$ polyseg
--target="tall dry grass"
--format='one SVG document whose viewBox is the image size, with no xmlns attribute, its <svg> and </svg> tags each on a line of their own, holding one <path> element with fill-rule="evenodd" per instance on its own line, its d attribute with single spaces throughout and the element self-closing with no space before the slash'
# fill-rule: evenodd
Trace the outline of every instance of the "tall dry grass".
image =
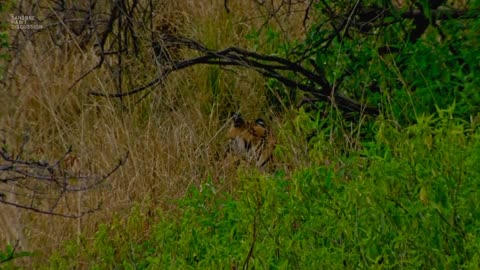
<svg viewBox="0 0 480 270">
<path fill-rule="evenodd" d="M 83 235 L 88 239 L 95 231 L 99 223 L 108 222 L 113 215 L 124 216 L 134 203 L 140 205 L 148 215 L 157 207 L 172 209 L 172 200 L 184 195 L 188 187 L 212 179 L 219 190 L 230 191 L 235 185 L 235 169 L 219 162 L 225 141 L 224 132 L 227 124 L 226 111 L 240 111 L 247 117 L 270 117 L 274 129 L 279 128 L 280 118 L 272 113 L 266 103 L 263 77 L 246 69 L 220 69 L 216 67 L 198 66 L 173 74 L 147 98 L 137 103 L 138 98 L 112 99 L 87 96 L 89 90 L 114 92 L 115 86 L 106 64 L 82 80 L 70 90 L 66 91 L 78 78 L 97 63 L 98 59 L 93 48 L 81 48 L 73 44 L 67 49 L 54 46 L 47 35 L 38 34 L 35 43 L 27 43 L 18 59 L 19 63 L 10 88 L 3 91 L 0 124 L 10 145 L 18 147 L 25 133 L 29 136 L 28 153 L 39 159 L 47 159 L 61 156 L 68 146 L 72 145 L 76 159 L 75 170 L 102 173 L 113 167 L 118 159 L 128 152 L 128 162 L 99 188 L 74 194 L 64 206 L 75 212 L 102 203 L 100 211 L 76 220 L 15 210 L 17 221 L 10 226 L 23 225 L 23 230 L 0 240 L 0 245 L 4 246 L 6 238 L 23 237 L 23 249 L 37 251 L 36 260 L 41 260 L 67 240 Z M 201 41 L 211 48 L 221 49 L 232 45 L 267 52 L 272 49 L 264 41 L 257 44 L 244 38 L 248 33 L 265 26 L 267 12 L 252 1 L 228 1 L 230 13 L 225 12 L 224 1 L 196 1 L 163 1 L 154 19 L 159 23 L 166 21 L 176 24 L 181 34 Z M 284 32 L 284 39 L 294 39 L 301 34 L 303 14 L 284 8 L 278 18 L 270 18 L 269 25 Z M 155 68 L 126 61 L 130 83 L 139 85 L 155 75 Z M 149 48 L 141 48 L 146 59 L 153 54 Z M 48 6 L 48 1 L 40 1 L 44 5 Z M 4 235 L 13 234 L 7 231 Z"/>
</svg>

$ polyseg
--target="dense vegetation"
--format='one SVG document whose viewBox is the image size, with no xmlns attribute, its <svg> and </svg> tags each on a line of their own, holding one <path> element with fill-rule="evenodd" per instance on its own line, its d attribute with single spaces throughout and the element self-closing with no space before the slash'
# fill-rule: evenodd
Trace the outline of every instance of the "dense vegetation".
<svg viewBox="0 0 480 270">
<path fill-rule="evenodd" d="M 0 255 L 4 268 L 85 269 L 345 269 L 361 268 L 452 269 L 476 269 L 480 267 L 480 166 L 480 73 L 480 37 L 479 2 L 411 1 L 395 6 L 396 1 L 278 1 L 270 6 L 260 1 L 196 3 L 203 8 L 181 10 L 179 5 L 160 1 L 166 15 L 156 22 L 176 25 L 167 32 L 190 37 L 184 48 L 179 41 L 170 71 L 158 70 L 144 62 L 150 51 L 140 49 L 137 56 L 120 60 L 104 59 L 110 64 L 91 71 L 95 78 L 79 78 L 89 69 L 75 70 L 76 64 L 95 65 L 94 51 L 72 52 L 61 46 L 54 51 L 66 57 L 63 63 L 55 57 L 49 58 L 48 74 L 38 69 L 39 62 L 31 57 L 38 53 L 32 47 L 15 56 L 33 67 L 35 75 L 29 83 L 22 81 L 31 70 L 21 67 L 13 77 L 12 90 L 6 93 L 11 104 L 0 109 L 1 123 L 12 135 L 2 135 L 12 146 L 26 127 L 31 130 L 33 146 L 48 143 L 41 155 L 56 155 L 65 151 L 65 144 L 83 148 L 75 153 L 78 163 L 75 168 L 84 166 L 94 171 L 110 166 L 112 157 L 128 151 L 131 156 L 124 166 L 99 188 L 68 199 L 81 208 L 103 201 L 103 210 L 67 223 L 61 218 L 28 214 L 20 217 L 26 225 L 24 237 L 32 243 L 24 250 L 13 250 L 11 242 Z M 267 117 L 277 137 L 273 170 L 266 172 L 246 165 L 222 166 L 221 153 L 225 142 L 220 135 L 228 123 L 228 115 L 234 111 Z M 113 90 L 144 84 L 151 74 L 165 74 L 166 79 L 140 97 Z M 216 59 L 223 49 L 233 45 L 250 50 Z M 42 82 L 61 70 L 65 76 L 44 89 Z M 202 56 L 209 59 L 184 69 L 179 64 Z M 270 14 L 253 21 L 251 11 Z M 303 69 L 315 73 L 314 80 L 305 79 Z M 274 61 L 296 69 L 281 68 L 266 61 Z M 122 63 L 127 63 L 123 71 L 111 71 Z M 33 149 L 27 153 L 37 159 L 40 154 Z M 110 37 L 103 42 L 114 44 L 117 39 Z M 91 96 L 88 92 L 97 96 L 120 95 L 112 98 Z M 45 248 L 45 239 L 55 239 Z M 238 64 L 238 59 L 251 63 L 247 65 Z"/>
<path fill-rule="evenodd" d="M 128 269 L 140 268 L 163 269 L 212 269 L 247 266 L 258 268 L 330 269 L 375 267 L 421 269 L 437 268 L 477 268 L 480 263 L 479 248 L 480 211 L 477 206 L 480 172 L 478 168 L 480 148 L 479 138 L 461 122 L 453 120 L 450 113 L 444 111 L 441 116 L 419 119 L 419 123 L 400 131 L 379 120 L 374 128 L 378 136 L 366 146 L 362 156 L 352 152 L 349 157 L 342 156 L 328 166 L 312 165 L 297 169 L 288 177 L 280 171 L 272 175 L 239 172 L 238 187 L 233 194 L 217 192 L 214 184 L 207 181 L 198 188 L 193 186 L 185 197 L 176 201 L 178 208 L 169 212 L 158 209 L 154 218 L 144 215 L 138 207 L 134 207 L 127 217 L 115 217 L 112 222 L 101 226 L 86 249 L 84 239 L 79 243 L 72 241 L 66 244 L 64 252 L 60 252 L 51 258 L 50 267 L 57 269 L 79 268 L 86 261 L 92 267 L 102 269 L 117 266 Z M 311 144 L 312 149 L 322 149 L 323 140 Z M 323 153 L 311 151 L 312 157 Z"/>
</svg>

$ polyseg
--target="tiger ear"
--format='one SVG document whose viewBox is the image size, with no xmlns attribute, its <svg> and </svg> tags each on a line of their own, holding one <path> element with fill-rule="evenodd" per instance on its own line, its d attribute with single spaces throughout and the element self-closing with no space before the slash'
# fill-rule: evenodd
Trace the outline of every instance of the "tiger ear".
<svg viewBox="0 0 480 270">
<path fill-rule="evenodd" d="M 253 134 L 258 138 L 263 138 L 266 136 L 267 130 L 265 126 L 265 122 L 261 118 L 257 118 L 259 119 L 256 119 L 254 123 L 255 123 L 252 127 Z"/>
<path fill-rule="evenodd" d="M 261 118 L 259 118 L 255 120 L 255 123 L 265 128 L 265 121 Z"/>
<path fill-rule="evenodd" d="M 245 120 L 241 117 L 239 113 L 236 113 L 232 116 L 233 120 L 234 127 L 238 128 L 244 125 L 245 125 Z"/>
</svg>

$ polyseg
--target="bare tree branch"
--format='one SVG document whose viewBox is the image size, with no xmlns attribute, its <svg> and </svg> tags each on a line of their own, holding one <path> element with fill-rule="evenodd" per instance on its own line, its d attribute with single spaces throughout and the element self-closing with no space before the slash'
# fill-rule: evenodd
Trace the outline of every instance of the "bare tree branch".
<svg viewBox="0 0 480 270">
<path fill-rule="evenodd" d="M 146 84 L 123 93 L 107 94 L 96 91 L 90 92 L 90 95 L 109 97 L 121 97 L 133 95 L 155 86 L 164 80 L 170 73 L 196 65 L 201 64 L 228 66 L 240 66 L 254 70 L 266 77 L 276 79 L 288 87 L 295 88 L 313 95 L 324 101 L 333 102 L 346 112 L 363 112 L 374 115 L 378 114 L 378 110 L 374 107 L 365 105 L 351 99 L 337 92 L 333 93 L 332 87 L 323 74 L 317 72 L 311 71 L 300 64 L 278 56 L 265 55 L 243 49 L 236 47 L 230 47 L 223 50 L 216 51 L 208 48 L 204 45 L 197 41 L 182 37 L 172 36 L 168 36 L 168 41 L 183 47 L 189 48 L 202 54 L 200 56 L 176 62 L 166 68 L 154 79 Z M 295 74 L 296 79 L 291 79 L 288 75 L 288 72 Z M 321 69 L 317 65 L 316 70 Z"/>
<path fill-rule="evenodd" d="M 39 213 L 71 218 L 77 218 L 98 210 L 100 205 L 84 210 L 74 214 L 56 210 L 59 206 L 60 201 L 70 193 L 90 190 L 99 185 L 112 176 L 120 167 L 124 165 L 128 157 L 128 153 L 118 161 L 117 165 L 110 169 L 103 175 L 88 174 L 83 174 L 79 172 L 73 172 L 65 166 L 66 160 L 72 153 L 72 149 L 70 146 L 61 157 L 52 162 L 36 160 L 29 160 L 22 157 L 26 143 L 22 143 L 19 153 L 15 155 L 9 152 L 4 145 L 0 150 L 0 184 L 9 188 L 0 188 L 0 203 L 17 207 Z M 53 204 L 48 202 L 53 200 Z"/>
</svg>

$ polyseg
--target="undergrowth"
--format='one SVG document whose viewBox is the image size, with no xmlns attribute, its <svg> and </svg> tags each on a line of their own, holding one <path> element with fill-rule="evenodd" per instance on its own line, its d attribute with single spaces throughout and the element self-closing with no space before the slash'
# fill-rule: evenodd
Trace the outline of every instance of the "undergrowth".
<svg viewBox="0 0 480 270">
<path fill-rule="evenodd" d="M 476 269 L 480 264 L 480 233 L 480 210 L 476 206 L 479 198 L 480 182 L 480 135 L 469 123 L 454 119 L 450 111 L 438 111 L 436 115 L 419 117 L 415 125 L 402 129 L 380 118 L 374 125 L 376 137 L 364 145 L 361 150 L 345 154 L 328 165 L 313 165 L 296 169 L 290 177 L 281 171 L 269 174 L 246 170 L 238 170 L 238 188 L 232 193 L 219 192 L 210 180 L 198 187 L 192 187 L 184 197 L 175 202 L 175 211 L 158 210 L 148 216 L 140 207 L 133 207 L 127 218 L 116 218 L 110 223 L 100 225 L 93 239 L 66 243 L 64 250 L 53 255 L 45 269 L 73 269 L 81 267 L 96 269 L 203 269 L 277 268 L 314 269 L 366 268 L 447 269 L 457 268 Z M 149 233 L 138 233 L 147 227 Z"/>
</svg>

